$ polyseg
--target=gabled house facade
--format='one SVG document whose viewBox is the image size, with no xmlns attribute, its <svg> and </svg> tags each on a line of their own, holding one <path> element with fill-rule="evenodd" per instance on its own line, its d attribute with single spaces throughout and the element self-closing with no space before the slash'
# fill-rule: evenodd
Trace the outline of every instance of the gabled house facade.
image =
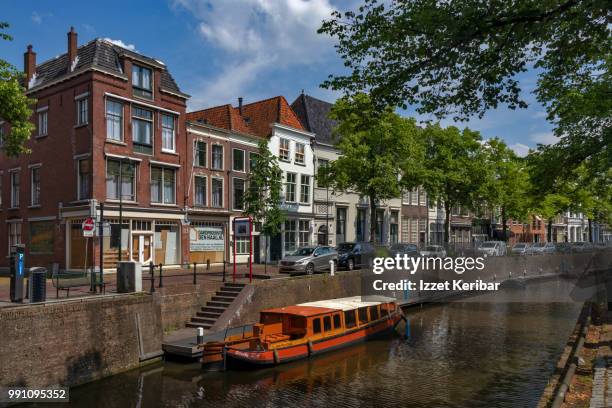
<svg viewBox="0 0 612 408">
<path fill-rule="evenodd" d="M 188 113 L 188 120 L 195 126 L 211 125 L 229 132 L 227 136 L 232 147 L 232 167 L 235 162 L 235 152 L 244 162 L 244 171 L 231 168 L 234 173 L 227 182 L 232 185 L 232 195 L 236 196 L 235 182 L 246 188 L 242 180 L 246 180 L 247 168 L 251 164 L 247 157 L 252 153 L 256 153 L 258 141 L 264 139 L 268 141 L 268 148 L 277 158 L 282 172 L 283 188 L 281 200 L 281 209 L 285 212 L 286 218 L 280 234 L 272 237 L 264 237 L 256 227 L 254 234 L 253 261 L 257 262 L 278 260 L 287 254 L 294 251 L 300 246 L 313 244 L 313 210 L 314 156 L 312 147 L 314 135 L 305 129 L 283 96 L 279 96 L 243 105 L 241 97 L 237 106 L 225 105 Z M 229 219 L 230 238 L 233 234 L 231 230 L 233 217 L 241 215 L 240 201 L 230 197 L 232 215 Z M 242 242 L 236 242 L 238 261 L 247 261 L 248 251 Z M 230 252 L 235 244 L 230 242 Z"/>
<path fill-rule="evenodd" d="M 32 153 L 9 159 L 0 151 L 0 169 L 2 205 L 0 209 L 0 223 L 8 231 L 0 236 L 0 265 L 8 263 L 8 251 L 11 246 L 20 243 L 26 244 L 27 264 L 72 269 L 98 267 L 100 250 L 105 254 L 105 266 L 114 267 L 117 259 L 172 264 L 180 264 L 186 257 L 185 249 L 181 244 L 184 231 L 181 226 L 184 205 L 185 131 L 183 124 L 187 95 L 180 90 L 164 63 L 101 39 L 95 39 L 81 46 L 77 45 L 77 34 L 72 28 L 68 34 L 67 52 L 38 65 L 33 47 L 29 46 L 24 56 L 25 87 L 27 95 L 37 100 L 32 120 L 37 129 L 27 145 Z M 84 238 L 81 224 L 86 217 L 99 218 L 102 202 L 104 206 L 105 236 L 102 243 L 96 238 Z"/>
</svg>

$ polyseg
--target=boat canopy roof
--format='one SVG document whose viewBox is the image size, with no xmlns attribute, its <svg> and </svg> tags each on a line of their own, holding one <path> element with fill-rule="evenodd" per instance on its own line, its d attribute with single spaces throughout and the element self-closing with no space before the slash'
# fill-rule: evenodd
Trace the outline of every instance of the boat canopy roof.
<svg viewBox="0 0 612 408">
<path fill-rule="evenodd" d="M 350 297 L 333 299 L 316 301 L 278 308 L 262 310 L 261 313 L 273 313 L 299 315 L 299 316 L 308 317 L 332 312 L 354 310 L 363 307 L 374 306 L 395 301 L 395 299 L 390 297 L 376 296 L 368 296 L 365 301 L 361 296 Z"/>
</svg>

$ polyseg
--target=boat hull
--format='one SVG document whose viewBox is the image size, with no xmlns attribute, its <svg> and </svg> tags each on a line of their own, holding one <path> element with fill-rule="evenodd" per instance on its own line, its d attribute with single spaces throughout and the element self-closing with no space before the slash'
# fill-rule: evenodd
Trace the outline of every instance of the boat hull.
<svg viewBox="0 0 612 408">
<path fill-rule="evenodd" d="M 267 367 L 290 362 L 318 355 L 349 346 L 380 336 L 390 333 L 401 318 L 400 314 L 396 314 L 387 319 L 383 320 L 333 336 L 286 347 L 263 351 L 241 350 L 233 348 L 226 348 L 225 356 L 226 362 L 226 367 L 232 369 L 254 369 Z"/>
</svg>

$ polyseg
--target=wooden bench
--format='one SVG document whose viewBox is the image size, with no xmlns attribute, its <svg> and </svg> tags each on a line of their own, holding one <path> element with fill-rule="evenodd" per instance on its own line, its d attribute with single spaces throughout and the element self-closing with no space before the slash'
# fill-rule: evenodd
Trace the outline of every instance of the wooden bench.
<svg viewBox="0 0 612 408">
<path fill-rule="evenodd" d="M 87 286 L 91 286 L 92 282 L 92 276 L 90 271 L 86 271 L 84 272 L 53 272 L 52 279 L 53 285 L 56 289 L 56 295 L 59 299 L 59 290 L 63 290 L 67 291 L 67 297 L 69 297 L 69 292 L 71 288 Z M 95 281 L 95 285 L 100 286 L 105 294 L 105 285 L 104 281 L 100 282 Z M 94 279 L 97 280 L 98 276 L 94 276 Z"/>
</svg>

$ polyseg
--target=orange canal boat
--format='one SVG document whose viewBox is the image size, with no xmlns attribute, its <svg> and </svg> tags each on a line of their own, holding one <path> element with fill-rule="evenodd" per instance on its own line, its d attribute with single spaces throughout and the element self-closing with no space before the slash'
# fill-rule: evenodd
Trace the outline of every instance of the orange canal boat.
<svg viewBox="0 0 612 408">
<path fill-rule="evenodd" d="M 214 366 L 221 369 L 232 368 L 254 368 L 271 366 L 309 357 L 351 345 L 391 331 L 403 317 L 401 310 L 395 303 L 395 299 L 379 297 L 372 301 L 363 301 L 360 296 L 343 298 L 304 303 L 285 307 L 264 310 L 260 312 L 260 323 L 254 324 L 251 332 L 226 337 L 223 341 L 208 342 L 199 346 L 203 349 L 202 363 L 204 367 Z"/>
</svg>

